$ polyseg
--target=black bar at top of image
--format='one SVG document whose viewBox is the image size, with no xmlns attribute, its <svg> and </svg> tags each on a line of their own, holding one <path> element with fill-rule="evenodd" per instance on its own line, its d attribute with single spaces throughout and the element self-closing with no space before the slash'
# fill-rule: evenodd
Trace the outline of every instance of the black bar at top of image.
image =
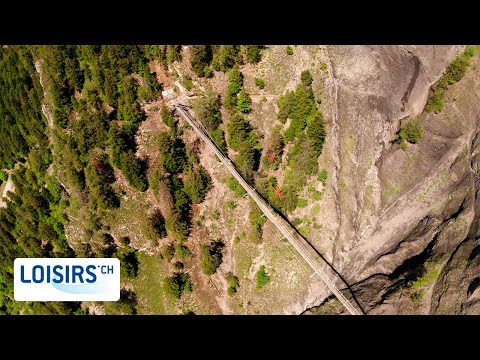
<svg viewBox="0 0 480 360">
<path fill-rule="evenodd" d="M 285 4 L 273 3 L 262 9 L 259 3 L 251 4 L 247 2 L 229 4 L 161 2 L 152 4 L 140 3 L 124 8 L 118 4 L 102 11 L 97 5 L 83 5 L 76 9 L 49 9 L 45 3 L 35 9 L 22 5 L 23 9 L 2 11 L 2 20 L 0 24 L 0 44 L 219 44 L 328 44 L 478 44 L 480 40 L 477 22 L 470 14 L 466 3 L 458 12 L 453 12 L 446 7 L 439 5 L 424 9 L 405 3 L 379 4 L 375 5 L 365 2 L 356 2 L 352 4 L 345 2 L 323 2 L 313 5 L 296 1 Z"/>
</svg>

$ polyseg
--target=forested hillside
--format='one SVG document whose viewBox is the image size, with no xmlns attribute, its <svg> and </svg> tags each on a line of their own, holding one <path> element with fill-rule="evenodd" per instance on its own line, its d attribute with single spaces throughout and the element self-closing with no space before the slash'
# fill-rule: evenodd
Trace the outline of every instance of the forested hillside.
<svg viewBox="0 0 480 360">
<path fill-rule="evenodd" d="M 236 248 L 240 253 L 261 245 L 265 220 L 257 207 L 245 198 L 239 184 L 212 164 L 216 159 L 206 157 L 193 131 L 173 114 L 161 90 L 173 89 L 176 97 L 185 89 L 194 95 L 190 101 L 196 116 L 220 148 L 229 153 L 240 173 L 280 212 L 288 214 L 311 203 L 304 194 L 313 195 L 312 203 L 320 201 L 319 184 L 325 184 L 327 174 L 318 165 L 326 134 L 323 117 L 312 83 L 312 75 L 307 68 L 295 80 L 295 88 L 274 98 L 279 111 L 267 135 L 259 127 L 260 109 L 251 92 L 264 94 L 270 83 L 252 75 L 267 50 L 264 46 L 205 45 L 131 46 L 5 46 L 0 48 L 0 185 L 10 181 L 14 186 L 5 207 L 0 208 L 0 312 L 11 314 L 45 313 L 66 314 L 105 313 L 109 314 L 219 312 L 211 292 L 226 287 L 219 294 L 234 302 L 240 301 L 237 291 L 248 289 L 250 268 L 235 270 L 232 243 L 246 240 Z M 19 257 L 119 257 L 122 265 L 122 299 L 115 303 L 23 303 L 13 301 L 13 260 Z M 259 274 L 261 286 L 251 285 L 252 296 L 267 284 L 270 278 L 264 265 Z M 232 227 L 234 218 L 247 220 L 242 231 Z M 216 186 L 209 203 L 204 203 L 208 193 Z M 233 215 L 242 208 L 242 215 Z"/>
<path fill-rule="evenodd" d="M 41 111 L 43 93 L 34 64 L 35 49 L 24 47 L 0 47 L 0 124 L 1 131 L 0 142 L 1 146 L 0 161 L 2 168 L 14 170 L 11 176 L 16 192 L 10 195 L 12 200 L 7 208 L 0 208 L 0 311 L 8 314 L 25 313 L 38 313 L 42 314 L 55 313 L 66 314 L 79 308 L 79 303 L 32 303 L 28 304 L 15 302 L 13 298 L 13 260 L 19 257 L 66 257 L 75 255 L 66 240 L 63 227 L 65 216 L 62 211 L 62 190 L 56 178 L 47 174 L 47 169 L 52 162 L 52 156 L 46 132 L 46 120 Z"/>
</svg>

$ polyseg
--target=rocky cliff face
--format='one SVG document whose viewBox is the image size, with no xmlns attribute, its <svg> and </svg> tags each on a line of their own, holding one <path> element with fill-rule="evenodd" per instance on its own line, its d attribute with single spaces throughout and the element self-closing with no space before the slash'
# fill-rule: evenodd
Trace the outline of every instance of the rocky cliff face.
<svg viewBox="0 0 480 360">
<path fill-rule="evenodd" d="M 422 112 L 432 86 L 441 76 L 449 64 L 464 47 L 458 46 L 333 46 L 326 49 L 331 71 L 327 84 L 330 119 L 330 137 L 324 160 L 333 162 L 331 187 L 332 195 L 324 205 L 323 211 L 335 215 L 335 221 L 321 223 L 329 231 L 330 237 L 316 241 L 333 263 L 352 285 L 359 302 L 368 313 L 478 313 L 480 292 L 478 231 L 479 205 L 478 195 L 478 128 L 480 112 L 479 74 L 475 59 L 463 79 L 447 90 L 445 110 L 438 114 Z M 418 114 L 423 121 L 425 134 L 422 140 L 403 151 L 393 139 L 402 122 Z"/>
</svg>

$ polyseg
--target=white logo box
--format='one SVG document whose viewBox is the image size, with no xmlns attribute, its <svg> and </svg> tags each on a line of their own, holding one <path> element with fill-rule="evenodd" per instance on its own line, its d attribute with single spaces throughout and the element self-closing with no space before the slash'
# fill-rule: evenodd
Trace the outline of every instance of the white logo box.
<svg viewBox="0 0 480 360">
<path fill-rule="evenodd" d="M 14 297 L 16 301 L 117 301 L 120 297 L 120 261 L 115 258 L 17 258 L 14 262 Z"/>
</svg>

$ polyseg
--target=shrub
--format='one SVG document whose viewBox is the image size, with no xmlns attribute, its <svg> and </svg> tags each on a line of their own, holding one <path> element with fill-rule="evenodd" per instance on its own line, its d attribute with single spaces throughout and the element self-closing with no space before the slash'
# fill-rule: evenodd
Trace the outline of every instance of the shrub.
<svg viewBox="0 0 480 360">
<path fill-rule="evenodd" d="M 285 123 L 290 114 L 293 104 L 295 100 L 295 93 L 292 91 L 287 91 L 285 94 L 280 96 L 277 102 L 277 105 L 279 109 L 279 111 L 277 115 L 278 119 L 283 123 Z"/>
<path fill-rule="evenodd" d="M 191 91 L 193 87 L 193 82 L 191 78 L 187 77 L 183 80 L 183 84 L 185 88 L 187 91 Z"/>
<path fill-rule="evenodd" d="M 0 180 L 3 181 L 7 181 L 8 178 L 8 174 L 4 171 L 0 171 Z"/>
<path fill-rule="evenodd" d="M 197 204 L 201 203 L 204 199 L 206 194 L 211 186 L 211 180 L 202 165 L 193 169 L 191 167 L 185 174 L 184 187 L 184 191 L 193 203 Z"/>
<path fill-rule="evenodd" d="M 299 198 L 297 200 L 297 207 L 306 207 L 308 205 L 308 201 L 307 199 Z"/>
<path fill-rule="evenodd" d="M 328 175 L 327 169 L 323 168 L 318 175 L 318 180 L 325 186 Z"/>
<path fill-rule="evenodd" d="M 326 63 L 324 62 L 323 61 L 320 65 L 320 69 L 326 73 L 328 76 L 328 67 Z"/>
<path fill-rule="evenodd" d="M 225 278 L 227 281 L 229 288 L 228 286 L 227 292 L 228 296 L 233 296 L 237 291 L 238 287 L 240 287 L 239 280 L 239 278 L 232 273 L 230 272 L 226 274 Z"/>
<path fill-rule="evenodd" d="M 286 54 L 289 55 L 293 55 L 293 48 L 291 46 L 287 46 L 285 50 L 286 50 Z"/>
<path fill-rule="evenodd" d="M 213 72 L 210 68 L 209 66 L 205 66 L 204 70 L 203 68 L 203 73 L 206 78 L 211 78 L 213 76 Z"/>
<path fill-rule="evenodd" d="M 220 110 L 221 105 L 219 95 L 211 91 L 207 92 L 206 96 L 195 100 L 193 103 L 193 108 L 197 118 L 206 129 L 211 133 L 218 128 L 222 121 Z"/>
<path fill-rule="evenodd" d="M 177 244 L 176 246 L 175 244 L 175 254 L 178 259 L 183 259 L 191 256 L 191 252 L 189 250 L 185 245 L 181 244 Z"/>
<path fill-rule="evenodd" d="M 223 255 L 222 253 L 224 246 L 223 242 L 219 241 L 212 241 L 209 245 L 203 244 L 200 245 L 200 251 L 201 255 L 200 264 L 204 273 L 207 275 L 213 275 L 221 264 L 223 259 Z"/>
<path fill-rule="evenodd" d="M 260 90 L 264 89 L 265 85 L 265 84 L 264 80 L 259 78 L 255 78 L 255 84 Z"/>
<path fill-rule="evenodd" d="M 122 236 L 121 238 L 120 236 L 120 241 L 122 245 L 127 246 L 129 246 L 131 241 L 130 240 L 129 236 Z"/>
<path fill-rule="evenodd" d="M 301 81 L 304 86 L 311 86 L 313 79 L 309 70 L 304 70 L 306 71 L 302 71 L 301 76 Z"/>
<path fill-rule="evenodd" d="M 118 301 L 105 303 L 105 310 L 107 314 L 123 314 L 127 315 L 128 314 L 132 315 L 136 314 L 137 296 L 133 290 L 129 290 L 122 288 L 120 292 L 120 298 Z"/>
<path fill-rule="evenodd" d="M 439 113 L 443 110 L 444 106 L 443 98 L 444 96 L 445 91 L 442 87 L 437 87 L 433 92 L 432 96 L 429 99 L 426 104 L 425 109 L 429 112 Z"/>
<path fill-rule="evenodd" d="M 101 236 L 101 250 L 103 257 L 108 258 L 114 257 L 117 251 L 117 246 L 115 243 L 114 239 L 111 235 L 107 233 L 103 233 Z"/>
<path fill-rule="evenodd" d="M 171 261 L 173 258 L 175 254 L 175 247 L 173 243 L 168 243 L 170 244 L 163 245 L 161 248 L 161 253 L 162 257 L 168 261 Z"/>
<path fill-rule="evenodd" d="M 151 213 L 148 217 L 148 221 L 154 232 L 158 237 L 162 238 L 166 236 L 165 221 L 165 220 L 160 211 L 161 210 L 155 209 L 155 211 Z"/>
<path fill-rule="evenodd" d="M 249 63 L 258 63 L 261 59 L 261 53 L 264 47 L 265 46 L 259 45 L 251 45 L 247 46 L 247 59 Z"/>
<path fill-rule="evenodd" d="M 79 309 L 73 312 L 73 315 L 89 315 L 88 310 L 86 309 L 79 308 Z"/>
<path fill-rule="evenodd" d="M 256 286 L 257 290 L 260 289 L 270 282 L 270 278 L 266 272 L 265 267 L 264 265 L 261 265 L 259 270 L 257 271 L 256 276 Z"/>
<path fill-rule="evenodd" d="M 269 167 L 275 170 L 278 168 L 282 160 L 283 151 L 284 145 L 283 139 L 280 133 L 280 129 L 276 127 L 273 131 L 267 149 L 265 156 L 263 160 L 264 165 L 268 168 Z"/>
<path fill-rule="evenodd" d="M 121 265 L 120 267 L 122 276 L 128 278 L 134 278 L 137 276 L 138 272 L 139 261 L 138 260 L 136 251 L 132 250 L 120 252 L 115 256 L 120 260 Z"/>
<path fill-rule="evenodd" d="M 309 186 L 309 191 L 314 200 L 317 201 L 321 200 L 322 194 L 323 193 L 315 189 L 315 187 L 311 186 L 310 188 Z"/>
<path fill-rule="evenodd" d="M 234 95 L 238 94 L 241 90 L 243 86 L 243 76 L 239 69 L 237 65 L 236 66 L 232 68 L 229 72 L 228 77 L 228 92 L 230 95 Z"/>
<path fill-rule="evenodd" d="M 291 222 L 293 226 L 297 227 L 298 225 L 302 224 L 303 220 L 300 218 L 294 218 Z"/>
<path fill-rule="evenodd" d="M 437 84 L 431 96 L 427 102 L 425 108 L 429 112 L 440 113 L 444 107 L 444 96 L 448 86 L 453 84 L 461 80 L 465 74 L 470 64 L 471 57 L 476 53 L 473 47 L 467 47 L 464 53 L 460 54 L 449 66 L 444 74 Z"/>
<path fill-rule="evenodd" d="M 190 281 L 189 273 L 178 272 L 180 273 L 175 273 L 171 276 L 165 278 L 163 284 L 164 291 L 170 296 L 177 299 L 181 297 L 182 293 L 188 293 L 192 291 L 192 285 Z"/>
<path fill-rule="evenodd" d="M 424 132 L 421 120 L 418 118 L 414 118 L 409 121 L 401 126 L 398 136 L 400 143 L 407 141 L 414 144 L 418 142 L 423 136 Z"/>
</svg>

